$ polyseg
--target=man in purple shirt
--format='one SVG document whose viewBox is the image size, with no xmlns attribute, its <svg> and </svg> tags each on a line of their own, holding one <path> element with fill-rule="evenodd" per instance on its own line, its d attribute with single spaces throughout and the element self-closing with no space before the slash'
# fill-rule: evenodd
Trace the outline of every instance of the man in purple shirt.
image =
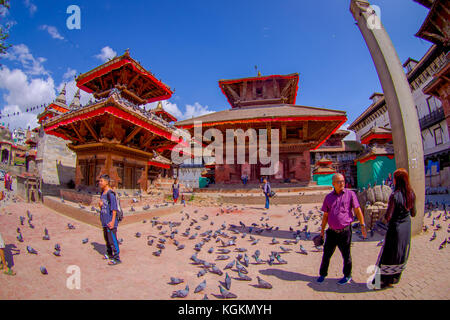
<svg viewBox="0 0 450 320">
<path fill-rule="evenodd" d="M 344 277 L 337 284 L 345 284 L 351 281 L 351 277 L 352 261 L 350 252 L 352 235 L 351 224 L 353 220 L 352 208 L 361 224 L 361 230 L 364 238 L 368 237 L 365 229 L 364 219 L 356 194 L 352 191 L 345 188 L 345 180 L 342 174 L 337 173 L 333 177 L 332 182 L 334 190 L 325 197 L 322 208 L 323 214 L 321 236 L 324 237 L 325 229 L 328 222 L 329 227 L 326 232 L 326 236 L 324 245 L 323 254 L 320 270 L 320 276 L 316 281 L 320 283 L 323 282 L 328 273 L 329 262 L 337 246 L 342 254 L 343 260 L 343 269 Z"/>
</svg>

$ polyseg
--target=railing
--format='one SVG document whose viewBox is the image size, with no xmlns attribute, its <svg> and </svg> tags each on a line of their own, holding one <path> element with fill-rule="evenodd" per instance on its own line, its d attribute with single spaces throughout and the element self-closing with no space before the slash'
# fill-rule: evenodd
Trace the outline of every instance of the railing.
<svg viewBox="0 0 450 320">
<path fill-rule="evenodd" d="M 419 122 L 421 130 L 428 128 L 433 125 L 445 119 L 445 115 L 444 112 L 443 107 L 440 107 L 429 114 L 419 119 Z"/>
</svg>

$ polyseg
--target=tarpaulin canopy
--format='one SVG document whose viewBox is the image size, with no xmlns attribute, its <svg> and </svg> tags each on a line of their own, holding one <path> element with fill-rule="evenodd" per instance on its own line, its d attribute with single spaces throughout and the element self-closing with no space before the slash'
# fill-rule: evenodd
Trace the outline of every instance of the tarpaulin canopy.
<svg viewBox="0 0 450 320">
<path fill-rule="evenodd" d="M 363 162 L 357 161 L 357 178 L 358 188 L 367 188 L 369 184 L 372 186 L 376 183 L 377 185 L 381 185 L 383 181 L 387 179 L 390 172 L 392 175 L 396 168 L 395 158 L 390 159 L 389 157 L 385 156 L 376 156 L 375 158 Z"/>
</svg>

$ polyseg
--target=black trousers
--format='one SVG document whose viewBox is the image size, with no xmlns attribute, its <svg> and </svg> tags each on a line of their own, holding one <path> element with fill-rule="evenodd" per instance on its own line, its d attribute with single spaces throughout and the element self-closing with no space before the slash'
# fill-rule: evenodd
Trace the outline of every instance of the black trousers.
<svg viewBox="0 0 450 320">
<path fill-rule="evenodd" d="M 320 268 L 320 275 L 324 277 L 328 276 L 328 269 L 330 260 L 337 246 L 342 254 L 343 260 L 343 273 L 345 277 L 350 277 L 352 269 L 351 250 L 351 243 L 352 235 L 351 226 L 349 226 L 348 230 L 340 232 L 336 232 L 331 229 L 326 229 L 326 234 L 321 265 Z"/>
<path fill-rule="evenodd" d="M 113 259 L 119 260 L 119 252 L 120 254 L 119 246 L 117 238 L 117 228 L 110 229 L 107 227 L 103 227 L 103 231 L 104 237 L 106 244 L 107 253 L 110 258 L 115 258 Z"/>
</svg>

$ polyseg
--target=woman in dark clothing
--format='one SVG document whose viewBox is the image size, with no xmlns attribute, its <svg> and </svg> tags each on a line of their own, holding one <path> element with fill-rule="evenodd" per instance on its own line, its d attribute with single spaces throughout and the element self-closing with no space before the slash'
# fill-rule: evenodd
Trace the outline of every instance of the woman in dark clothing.
<svg viewBox="0 0 450 320">
<path fill-rule="evenodd" d="M 397 283 L 400 281 L 401 273 L 405 269 L 410 250 L 411 232 L 411 216 L 416 216 L 415 201 L 415 193 L 411 188 L 407 171 L 402 168 L 398 168 L 394 173 L 394 190 L 390 196 L 386 216 L 388 223 L 388 229 L 384 240 L 384 244 L 380 252 L 377 263 L 380 275 L 380 288 L 385 288 Z M 376 283 L 374 278 L 373 284 Z"/>
</svg>

